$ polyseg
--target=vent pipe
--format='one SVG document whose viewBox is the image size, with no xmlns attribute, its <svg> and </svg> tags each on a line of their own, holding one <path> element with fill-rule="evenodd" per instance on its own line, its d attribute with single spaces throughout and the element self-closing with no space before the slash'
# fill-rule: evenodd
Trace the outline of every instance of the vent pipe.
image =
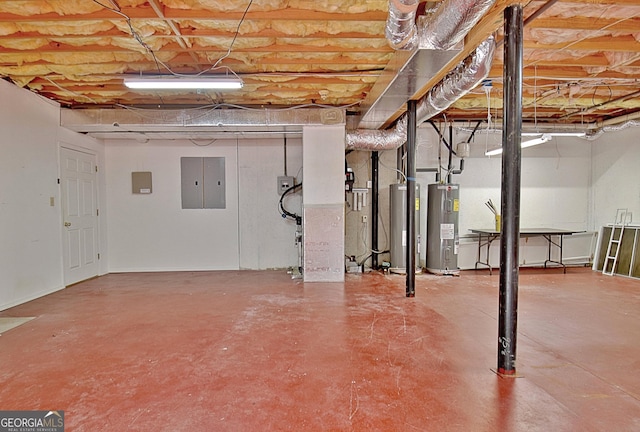
<svg viewBox="0 0 640 432">
<path fill-rule="evenodd" d="M 486 78 L 491 68 L 495 46 L 495 39 L 491 37 L 482 43 L 452 71 L 436 85 L 423 97 L 417 103 L 417 123 L 419 124 L 440 113 Z M 346 149 L 381 151 L 395 149 L 403 145 L 407 137 L 407 119 L 405 113 L 396 123 L 394 128 L 386 130 L 376 130 L 360 129 L 346 132 Z"/>
<path fill-rule="evenodd" d="M 417 47 L 418 43 L 418 31 L 415 23 L 416 17 L 416 12 L 419 4 L 419 0 L 389 0 L 389 10 L 385 28 L 385 35 L 390 46 L 396 50 L 411 50 Z"/>
<path fill-rule="evenodd" d="M 496 0 L 445 0 L 439 5 L 434 13 L 420 20 L 418 28 L 419 42 L 419 48 L 426 49 L 448 50 L 454 48 L 466 35 L 470 30 L 493 5 Z"/>
<path fill-rule="evenodd" d="M 421 16 L 416 25 L 416 14 L 419 0 L 389 0 L 389 12 L 385 28 L 385 34 L 390 46 L 397 50 L 412 50 L 417 47 L 424 49 L 449 50 L 454 48 L 489 9 L 494 4 L 496 0 L 446 0 L 440 3 L 433 14 Z"/>
</svg>

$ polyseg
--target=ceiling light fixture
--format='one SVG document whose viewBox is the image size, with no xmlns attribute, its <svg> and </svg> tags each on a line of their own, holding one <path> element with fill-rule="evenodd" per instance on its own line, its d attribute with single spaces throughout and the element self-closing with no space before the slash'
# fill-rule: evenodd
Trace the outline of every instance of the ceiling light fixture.
<svg viewBox="0 0 640 432">
<path fill-rule="evenodd" d="M 541 132 L 524 132 L 520 135 L 525 136 L 533 136 L 548 135 L 552 137 L 585 137 L 587 133 L 583 132 L 545 132 L 544 134 Z"/>
<path fill-rule="evenodd" d="M 543 134 L 541 137 L 521 142 L 521 148 L 525 148 L 545 143 L 551 140 L 552 136 L 549 134 Z M 503 151 L 502 147 L 485 152 L 485 156 L 492 156 L 497 155 L 502 153 Z"/>
<path fill-rule="evenodd" d="M 214 76 L 208 75 L 206 76 L 196 76 L 192 77 L 182 76 L 159 76 L 137 77 L 128 77 L 123 80 L 126 87 L 133 89 L 238 89 L 242 88 L 244 84 L 241 78 L 236 76 L 226 75 Z"/>
</svg>

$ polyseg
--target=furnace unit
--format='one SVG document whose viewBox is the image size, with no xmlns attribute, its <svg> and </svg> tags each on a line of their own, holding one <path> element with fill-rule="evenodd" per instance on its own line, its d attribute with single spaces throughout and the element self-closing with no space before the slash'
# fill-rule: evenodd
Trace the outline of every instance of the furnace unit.
<svg viewBox="0 0 640 432">
<path fill-rule="evenodd" d="M 458 234 L 459 214 L 459 184 L 429 184 L 428 189 L 427 228 L 427 244 L 426 267 L 429 272 L 441 275 L 459 275 L 458 259 L 459 238 Z"/>
</svg>

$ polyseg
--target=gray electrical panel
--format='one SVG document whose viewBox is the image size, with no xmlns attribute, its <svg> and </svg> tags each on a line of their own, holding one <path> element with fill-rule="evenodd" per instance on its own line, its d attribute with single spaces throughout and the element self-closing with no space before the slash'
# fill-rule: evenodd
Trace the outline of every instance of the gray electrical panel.
<svg viewBox="0 0 640 432">
<path fill-rule="evenodd" d="M 223 209 L 226 207 L 225 190 L 225 158 L 221 157 L 204 157 L 203 162 L 204 170 L 203 174 L 204 184 L 204 191 L 203 208 L 212 209 Z"/>
<path fill-rule="evenodd" d="M 182 209 L 222 209 L 226 208 L 225 157 L 181 157 L 181 177 Z"/>
<path fill-rule="evenodd" d="M 390 187 L 390 252 L 391 270 L 397 272 L 402 273 L 406 273 L 406 257 L 407 235 L 406 223 L 407 193 L 407 184 L 392 184 Z M 420 192 L 420 185 L 416 183 L 416 202 L 415 204 L 416 238 L 412 240 L 416 243 L 416 266 L 419 266 L 419 251 L 420 206 L 419 202 Z"/>
<path fill-rule="evenodd" d="M 459 215 L 459 184 L 430 184 L 428 188 L 427 227 L 427 246 L 426 267 L 429 272 L 442 275 L 452 275 L 459 274 L 458 257 L 459 237 L 458 233 Z"/>
</svg>

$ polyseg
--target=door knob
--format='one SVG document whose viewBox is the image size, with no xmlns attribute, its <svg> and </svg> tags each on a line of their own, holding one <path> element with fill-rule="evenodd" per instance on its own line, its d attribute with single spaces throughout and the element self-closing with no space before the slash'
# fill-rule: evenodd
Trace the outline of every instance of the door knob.
<svg viewBox="0 0 640 432">
<path fill-rule="evenodd" d="M 71 223 L 69 222 L 65 222 L 64 225 L 66 227 L 70 227 L 71 225 Z"/>
</svg>

